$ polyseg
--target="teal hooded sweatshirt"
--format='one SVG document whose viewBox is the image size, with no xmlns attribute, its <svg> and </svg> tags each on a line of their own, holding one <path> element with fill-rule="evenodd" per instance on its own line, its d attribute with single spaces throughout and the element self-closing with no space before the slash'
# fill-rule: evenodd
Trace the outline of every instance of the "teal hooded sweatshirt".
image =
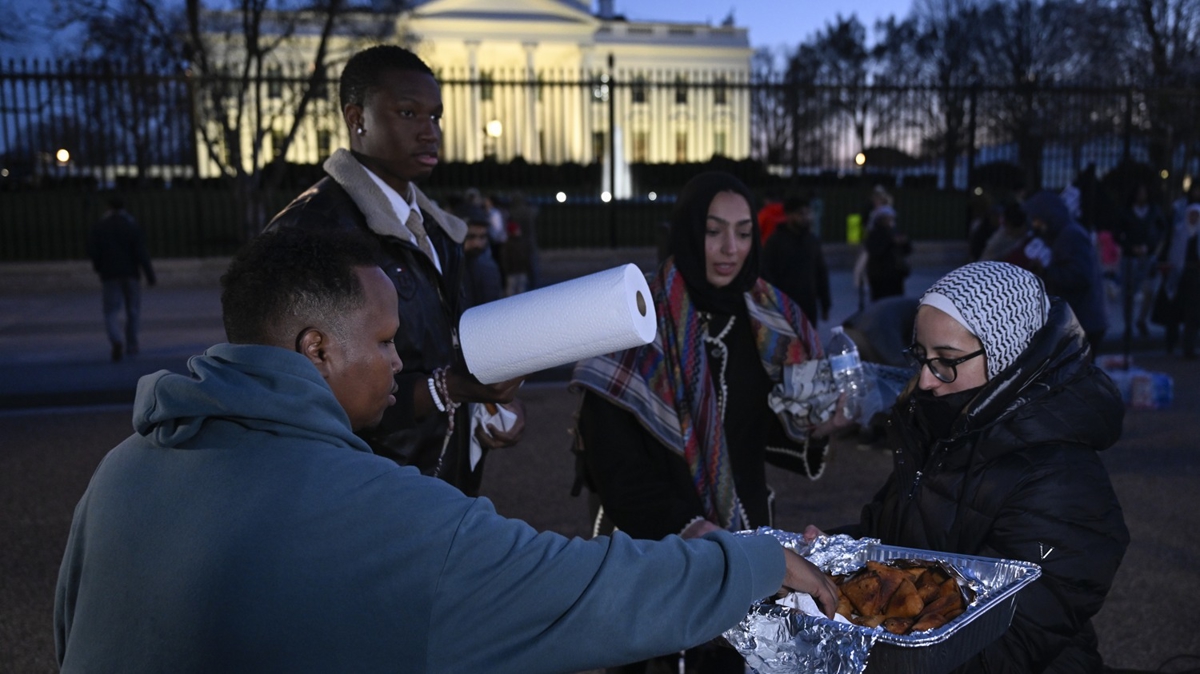
<svg viewBox="0 0 1200 674">
<path fill-rule="evenodd" d="M 784 573 L 783 553 L 770 536 L 736 537 L 722 532 L 700 540 L 637 541 L 619 533 L 612 538 L 570 539 L 498 516 L 489 500 L 467 498 L 450 485 L 377 456 L 351 431 L 348 418 L 315 368 L 301 355 L 273 347 L 221 344 L 189 361 L 190 376 L 159 371 L 140 380 L 134 410 L 135 433 L 104 457 L 75 511 L 56 591 L 55 620 L 57 655 L 63 672 L 572 672 L 638 660 L 702 643 L 739 622 L 752 602 L 779 589 Z"/>
</svg>

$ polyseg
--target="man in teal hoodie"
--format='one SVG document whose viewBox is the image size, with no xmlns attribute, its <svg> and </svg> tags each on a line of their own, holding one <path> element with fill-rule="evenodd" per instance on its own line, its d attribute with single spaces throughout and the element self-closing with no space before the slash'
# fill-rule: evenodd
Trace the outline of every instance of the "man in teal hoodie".
<svg viewBox="0 0 1200 674">
<path fill-rule="evenodd" d="M 468 498 L 452 486 L 373 454 L 354 431 L 377 423 L 394 399 L 395 373 L 403 367 L 391 341 L 397 327 L 396 292 L 375 261 L 375 245 L 355 234 L 286 228 L 258 238 L 236 258 L 223 279 L 222 307 L 228 340 L 189 361 L 190 375 L 158 372 L 139 381 L 132 435 L 105 456 L 76 510 L 57 586 L 55 616 L 57 656 L 63 672 L 570 672 L 625 663 L 694 646 L 738 623 L 751 603 L 784 587 L 812 593 L 830 613 L 836 590 L 815 567 L 766 536 L 738 537 L 721 531 L 696 540 L 636 541 L 622 534 L 593 540 L 567 539 L 497 515 L 488 500 Z"/>
</svg>

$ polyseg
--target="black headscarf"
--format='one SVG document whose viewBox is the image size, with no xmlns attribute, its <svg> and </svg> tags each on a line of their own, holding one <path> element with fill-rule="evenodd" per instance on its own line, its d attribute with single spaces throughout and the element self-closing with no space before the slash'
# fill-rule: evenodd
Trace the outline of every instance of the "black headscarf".
<svg viewBox="0 0 1200 674">
<path fill-rule="evenodd" d="M 675 266 L 683 276 L 690 298 L 699 310 L 730 315 L 745 314 L 744 294 L 755 284 L 759 274 L 759 232 L 753 196 L 748 188 L 737 178 L 725 172 L 713 171 L 697 175 L 685 185 L 678 198 L 671 218 L 670 247 Z M 743 196 L 749 205 L 752 224 L 752 247 L 740 272 L 727 286 L 716 288 L 708 282 L 706 273 L 705 234 L 708 210 L 715 195 L 726 191 L 734 192 Z"/>
</svg>

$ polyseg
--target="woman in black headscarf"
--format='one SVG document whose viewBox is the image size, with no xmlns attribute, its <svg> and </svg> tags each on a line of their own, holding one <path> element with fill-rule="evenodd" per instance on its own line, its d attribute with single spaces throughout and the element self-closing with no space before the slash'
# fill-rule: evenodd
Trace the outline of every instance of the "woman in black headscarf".
<svg viewBox="0 0 1200 674">
<path fill-rule="evenodd" d="M 660 539 L 673 533 L 692 538 L 717 529 L 741 530 L 771 524 L 771 497 L 765 475 L 766 461 L 817 478 L 823 467 L 827 434 L 835 422 L 816 428 L 777 417 L 768 406 L 768 397 L 782 378 L 785 367 L 823 356 L 817 334 L 797 304 L 758 277 L 759 238 L 750 191 L 730 174 L 710 171 L 690 180 L 681 193 L 671 220 L 670 255 L 650 281 L 659 324 L 652 344 L 578 363 L 572 384 L 585 392 L 576 431 L 582 479 L 598 499 L 596 534 L 607 533 L 613 526 L 636 538 Z M 709 649 L 697 671 L 743 671 L 744 663 L 732 649 Z M 645 662 L 621 671 L 644 671 Z"/>
</svg>

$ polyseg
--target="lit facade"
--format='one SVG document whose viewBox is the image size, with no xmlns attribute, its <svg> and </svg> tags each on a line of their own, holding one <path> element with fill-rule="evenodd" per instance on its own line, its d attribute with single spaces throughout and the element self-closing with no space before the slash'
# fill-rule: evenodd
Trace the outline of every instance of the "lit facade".
<svg viewBox="0 0 1200 674">
<path fill-rule="evenodd" d="M 746 29 L 729 25 L 713 26 L 699 23 L 633 22 L 612 15 L 607 1 L 594 14 L 587 0 L 425 0 L 400 14 L 394 25 L 370 26 L 371 19 L 361 18 L 355 29 L 335 37 L 330 46 L 331 73 L 336 74 L 352 52 L 379 41 L 404 44 L 415 50 L 437 74 L 445 103 L 443 161 L 476 162 L 490 157 L 502 163 L 520 157 L 531 163 L 593 163 L 615 155 L 617 164 L 699 162 L 718 155 L 742 160 L 750 153 L 750 106 L 747 88 L 752 53 Z M 324 98 L 313 103 L 288 152 L 288 161 L 314 164 L 349 141 L 337 107 L 336 92 L 332 86 Z M 265 96 L 273 119 L 264 126 L 276 130 L 263 138 L 260 165 L 272 156 L 295 103 L 286 94 Z M 310 59 L 316 38 L 310 34 L 294 39 L 278 58 L 303 63 Z M 209 157 L 201 157 L 201 174 L 213 175 L 217 169 Z M 243 156 L 250 162 L 252 139 L 243 137 Z"/>
<path fill-rule="evenodd" d="M 616 151 L 630 162 L 662 163 L 703 161 L 717 155 L 740 159 L 749 155 L 749 98 L 744 87 L 749 78 L 751 53 L 745 28 L 660 22 L 631 22 L 590 12 L 588 2 L 576 0 L 527 0 L 506 3 L 502 11 L 486 0 L 432 0 L 419 5 L 401 19 L 400 32 L 416 35 L 415 49 L 443 81 L 445 150 L 449 160 L 476 161 L 491 155 L 504 162 L 518 155 L 531 162 L 587 164 L 606 156 L 611 119 L 622 147 Z"/>
</svg>

